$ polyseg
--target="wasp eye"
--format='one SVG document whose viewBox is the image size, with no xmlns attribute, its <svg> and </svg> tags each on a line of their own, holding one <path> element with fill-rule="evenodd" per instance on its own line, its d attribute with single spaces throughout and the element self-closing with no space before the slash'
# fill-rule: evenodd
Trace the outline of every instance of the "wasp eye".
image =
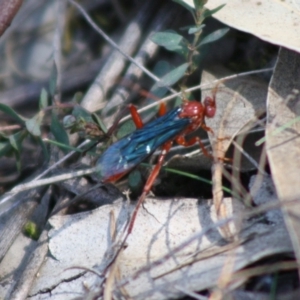
<svg viewBox="0 0 300 300">
<path fill-rule="evenodd" d="M 215 101 L 214 99 L 210 97 L 206 97 L 204 100 L 205 113 L 206 117 L 212 118 L 212 116 L 213 118 L 216 112 L 216 106 Z"/>
<path fill-rule="evenodd" d="M 212 106 L 206 106 L 205 109 L 205 113 L 206 117 L 213 118 L 216 112 L 216 107 Z"/>
</svg>

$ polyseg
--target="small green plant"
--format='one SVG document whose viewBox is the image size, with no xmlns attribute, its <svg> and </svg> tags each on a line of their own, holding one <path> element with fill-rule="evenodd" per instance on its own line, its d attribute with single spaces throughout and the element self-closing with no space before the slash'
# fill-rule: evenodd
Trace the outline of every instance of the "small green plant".
<svg viewBox="0 0 300 300">
<path fill-rule="evenodd" d="M 207 3 L 207 0 L 194 0 L 193 5 L 187 1 L 181 0 L 173 0 L 191 12 L 195 24 L 182 28 L 183 31 L 187 32 L 186 36 L 180 34 L 174 31 L 169 30 L 155 33 L 152 37 L 152 41 L 170 51 L 177 53 L 183 57 L 186 62 L 174 69 L 163 77 L 156 87 L 170 86 L 182 79 L 180 85 L 183 90 L 187 79 L 198 67 L 199 63 L 198 63 L 201 51 L 203 46 L 209 43 L 211 43 L 221 38 L 230 30 L 227 28 L 217 30 L 203 37 L 202 37 L 205 19 L 211 16 L 224 7 L 224 4 L 212 10 L 207 9 L 203 6 Z"/>
<path fill-rule="evenodd" d="M 38 240 L 40 233 L 36 223 L 32 222 L 33 221 L 28 221 L 25 225 L 23 229 L 24 235 L 34 240 Z"/>
<path fill-rule="evenodd" d="M 32 118 L 26 118 L 17 113 L 16 111 L 7 105 L 0 103 L 0 110 L 14 120 L 17 127 L 15 132 L 7 135 L 5 130 L 0 131 L 0 158 L 6 156 L 15 156 L 17 169 L 20 173 L 21 167 L 20 155 L 22 150 L 22 144 L 27 137 L 38 143 L 42 148 L 45 161 L 49 158 L 46 142 L 60 147 L 62 151 L 66 153 L 71 150 L 82 151 L 69 145 L 69 138 L 66 129 L 69 129 L 71 133 L 76 132 L 84 132 L 86 137 L 97 139 L 105 134 L 107 130 L 97 115 L 89 112 L 82 108 L 78 103 L 78 92 L 74 97 L 71 103 L 59 103 L 55 101 L 56 85 L 56 68 L 53 68 L 52 76 L 49 81 L 49 92 L 43 88 L 40 95 L 39 102 L 39 110 Z M 65 117 L 63 122 L 59 121 L 58 111 L 61 110 L 72 110 L 71 114 Z M 42 129 L 45 125 L 49 126 L 50 132 L 55 139 L 43 138 L 45 135 Z M 45 116 L 47 112 L 51 112 L 51 120 L 50 124 L 45 124 Z M 50 98 L 52 103 L 49 106 Z"/>
</svg>

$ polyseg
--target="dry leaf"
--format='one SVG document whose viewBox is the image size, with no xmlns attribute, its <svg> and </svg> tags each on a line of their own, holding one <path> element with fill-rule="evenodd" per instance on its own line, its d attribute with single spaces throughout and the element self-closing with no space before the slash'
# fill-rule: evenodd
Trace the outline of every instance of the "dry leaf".
<svg viewBox="0 0 300 300">
<path fill-rule="evenodd" d="M 278 0 L 265 0 L 261 1 L 255 0 L 242 1 L 238 0 L 231 0 L 229 1 L 219 0 L 207 1 L 206 8 L 213 9 L 225 3 L 226 5 L 214 15 L 215 18 L 229 26 L 256 36 L 261 39 L 274 44 L 282 46 L 300 52 L 300 25 L 299 21 L 300 15 L 300 2 L 297 0 L 276 1 Z"/>
<path fill-rule="evenodd" d="M 265 112 L 265 104 L 267 93 L 267 86 L 260 83 L 252 78 L 247 80 L 237 78 L 232 81 L 228 81 L 218 85 L 216 91 L 216 104 L 217 108 L 215 118 L 206 119 L 206 124 L 213 130 L 214 134 L 208 133 L 212 147 L 215 160 L 212 169 L 213 193 L 213 197 L 216 208 L 218 212 L 219 218 L 226 218 L 227 216 L 223 201 L 222 177 L 223 175 L 223 160 L 226 159 L 225 155 L 232 141 L 239 133 L 245 129 L 250 129 L 253 125 L 251 126 L 261 114 Z M 202 83 L 215 81 L 215 77 L 209 73 L 204 72 L 202 76 Z M 238 182 L 232 184 L 244 199 L 247 193 Z M 225 238 L 229 238 L 232 234 L 229 228 L 224 227 L 222 233 Z M 203 91 L 203 98 L 207 96 L 212 96 L 210 91 Z M 226 73 L 218 74 L 218 78 L 223 77 Z"/>
<path fill-rule="evenodd" d="M 285 49 L 281 49 L 276 65 L 275 71 L 271 81 L 268 98 L 268 102 L 266 139 L 267 153 L 274 181 L 278 196 L 283 205 L 284 217 L 291 237 L 298 262 L 300 262 L 300 236 L 299 227 L 300 207 L 299 203 L 300 191 L 298 188 L 300 185 L 300 178 L 299 174 L 300 166 L 299 154 L 300 144 L 300 129 L 299 116 L 300 112 L 299 108 L 300 100 L 299 96 L 300 84 L 299 80 L 300 76 L 300 57 L 297 53 Z"/>
<path fill-rule="evenodd" d="M 277 253 L 289 252 L 291 248 L 289 239 L 283 224 L 262 222 L 258 218 L 243 222 L 244 226 L 237 241 L 227 244 L 221 236 L 217 226 L 217 216 L 212 202 L 204 202 L 200 203 L 195 199 L 153 200 L 147 199 L 144 210 L 142 207 L 138 214 L 134 229 L 127 241 L 127 247 L 119 258 L 118 265 L 120 272 L 120 281 L 115 284 L 114 293 L 126 293 L 131 297 L 137 299 L 163 299 L 182 296 L 184 290 L 193 291 L 211 288 L 217 285 L 222 269 L 226 266 L 230 276 L 235 271 L 263 257 Z M 101 294 L 103 278 L 98 278 L 93 273 L 82 274 L 83 270 L 75 268 L 81 266 L 91 268 L 96 265 L 95 270 L 100 273 L 108 260 L 107 252 L 112 251 L 110 233 L 110 211 L 116 216 L 116 228 L 119 233 L 129 213 L 134 206 L 129 207 L 123 202 L 119 202 L 113 205 L 107 205 L 93 211 L 69 216 L 56 216 L 51 219 L 52 231 L 51 229 L 49 248 L 51 255 L 40 270 L 40 276 L 36 281 L 31 292 L 32 299 L 41 299 L 42 291 L 49 291 L 48 299 L 72 299 L 76 296 L 82 299 Z M 240 202 L 234 201 L 233 206 L 229 205 L 227 209 L 232 209 L 230 216 L 238 216 L 246 210 Z M 235 222 L 241 223 L 237 219 L 230 223 L 233 233 L 239 226 Z M 225 204 L 229 203 L 229 199 L 225 199 Z"/>
</svg>

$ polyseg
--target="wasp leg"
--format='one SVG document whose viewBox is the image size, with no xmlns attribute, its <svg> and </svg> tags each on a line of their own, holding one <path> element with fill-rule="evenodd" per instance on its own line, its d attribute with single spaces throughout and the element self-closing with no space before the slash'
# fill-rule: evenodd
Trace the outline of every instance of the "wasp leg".
<svg viewBox="0 0 300 300">
<path fill-rule="evenodd" d="M 176 138 L 176 141 L 178 144 L 186 147 L 191 146 L 197 143 L 198 143 L 204 155 L 208 157 L 213 159 L 214 158 L 213 155 L 210 154 L 204 145 L 199 137 L 194 137 L 187 141 L 185 137 L 181 135 Z"/>
<path fill-rule="evenodd" d="M 145 199 L 146 195 L 148 194 L 152 187 L 154 182 L 156 179 L 163 164 L 166 155 L 170 150 L 171 147 L 174 141 L 170 141 L 165 143 L 162 147 L 162 151 L 159 157 L 157 162 L 148 178 L 144 188 L 142 194 L 139 199 L 137 204 L 136 205 L 131 218 L 130 222 L 128 226 L 128 234 L 130 234 L 133 228 L 137 213 L 138 213 L 139 208 Z"/>
</svg>

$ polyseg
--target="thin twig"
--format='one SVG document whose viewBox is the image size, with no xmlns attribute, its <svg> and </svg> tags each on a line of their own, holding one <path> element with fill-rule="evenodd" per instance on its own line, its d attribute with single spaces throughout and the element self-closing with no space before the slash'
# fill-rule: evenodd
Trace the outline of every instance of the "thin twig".
<svg viewBox="0 0 300 300">
<path fill-rule="evenodd" d="M 233 140 L 232 142 L 236 149 L 238 149 L 250 162 L 254 167 L 262 173 L 262 174 L 267 175 L 267 174 L 258 164 L 255 160 L 256 159 L 254 159 L 242 148 L 239 143 L 238 143 Z"/>
<path fill-rule="evenodd" d="M 67 0 L 76 7 L 82 14 L 87 21 L 94 29 L 97 32 L 114 48 L 120 52 L 125 58 L 134 64 L 142 70 L 148 76 L 156 82 L 160 82 L 160 78 L 155 75 L 142 65 L 133 58 L 127 54 L 109 37 L 92 19 L 84 9 L 83 7 L 73 0 Z M 176 93 L 176 91 L 170 88 L 168 89 L 174 93 Z"/>
<path fill-rule="evenodd" d="M 21 126 L 19 125 L 9 125 L 5 126 L 0 126 L 0 131 L 9 131 L 14 130 L 21 129 Z"/>
<path fill-rule="evenodd" d="M 266 72 L 270 72 L 274 70 L 274 68 L 264 68 L 266 69 L 255 70 L 241 73 L 228 76 L 218 79 L 212 81 L 208 83 L 202 84 L 186 89 L 184 92 L 187 93 L 206 87 L 212 86 L 217 84 L 217 83 L 221 81 L 225 81 L 240 77 L 242 77 Z M 162 99 L 148 105 L 138 110 L 139 113 L 141 113 L 161 104 L 159 103 L 164 103 L 179 96 L 182 96 L 182 92 L 178 92 L 176 93 L 171 95 L 163 98 Z M 130 118 L 129 114 L 128 116 L 121 119 L 120 123 L 122 123 Z"/>
<path fill-rule="evenodd" d="M 78 177 L 91 174 L 95 172 L 96 168 L 95 167 L 83 170 L 75 171 L 68 173 L 59 175 L 44 179 L 38 180 L 34 180 L 30 182 L 18 185 L 9 192 L 8 195 L 14 195 L 17 193 L 34 188 L 41 186 L 47 185 Z M 1 201 L 2 204 L 5 201 Z"/>
</svg>

